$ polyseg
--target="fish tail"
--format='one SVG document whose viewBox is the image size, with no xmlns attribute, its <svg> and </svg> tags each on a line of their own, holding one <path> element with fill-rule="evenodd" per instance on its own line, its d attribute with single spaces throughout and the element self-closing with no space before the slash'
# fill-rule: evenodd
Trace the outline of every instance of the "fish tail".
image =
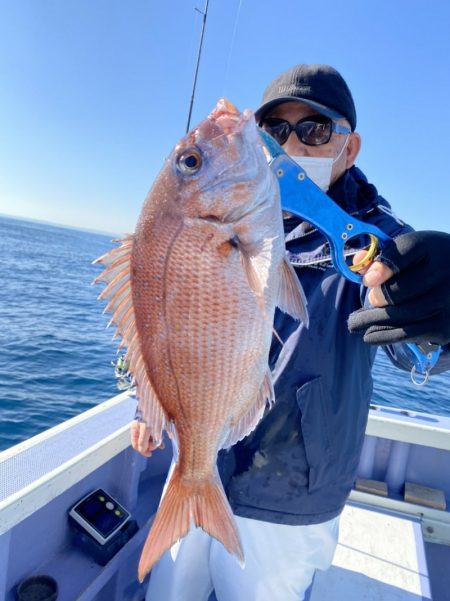
<svg viewBox="0 0 450 601">
<path fill-rule="evenodd" d="M 222 543 L 229 552 L 234 554 L 242 567 L 244 563 L 244 557 L 239 535 L 233 515 L 219 478 L 216 474 L 205 481 L 188 481 L 181 476 L 177 465 L 169 482 L 142 552 L 138 569 L 138 576 L 141 583 L 153 566 L 167 549 L 187 534 L 192 524 L 199 527 Z"/>
</svg>

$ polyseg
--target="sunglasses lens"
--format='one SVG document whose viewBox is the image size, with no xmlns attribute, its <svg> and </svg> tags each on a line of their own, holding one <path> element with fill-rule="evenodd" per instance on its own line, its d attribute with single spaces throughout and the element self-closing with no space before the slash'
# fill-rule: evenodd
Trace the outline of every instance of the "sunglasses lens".
<svg viewBox="0 0 450 601">
<path fill-rule="evenodd" d="M 329 142 L 332 132 L 331 121 L 327 120 L 326 122 L 312 121 L 305 120 L 297 123 L 295 129 L 297 135 L 301 142 L 307 145 L 321 145 Z"/>
<path fill-rule="evenodd" d="M 292 130 L 295 130 L 297 137 L 303 144 L 314 146 L 325 144 L 329 142 L 332 132 L 332 124 L 331 120 L 324 116 L 318 115 L 319 116 L 309 117 L 298 121 L 295 126 L 283 119 L 275 118 L 266 118 L 260 125 L 266 131 L 281 145 L 286 142 Z"/>
<path fill-rule="evenodd" d="M 287 121 L 279 119 L 272 119 L 268 118 L 261 123 L 261 127 L 268 133 L 281 145 L 285 143 L 289 136 L 291 130 L 290 125 Z"/>
</svg>

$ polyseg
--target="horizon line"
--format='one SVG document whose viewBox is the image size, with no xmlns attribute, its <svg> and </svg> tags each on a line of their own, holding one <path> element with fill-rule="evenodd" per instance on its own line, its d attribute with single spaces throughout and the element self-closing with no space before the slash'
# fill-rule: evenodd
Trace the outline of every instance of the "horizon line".
<svg viewBox="0 0 450 601">
<path fill-rule="evenodd" d="M 0 212 L 0 217 L 9 218 L 21 221 L 27 221 L 31 222 L 40 223 L 51 226 L 80 231 L 102 235 L 109 236 L 115 236 L 113 237 L 128 235 L 123 232 L 121 233 L 108 231 L 89 228 L 54 222 L 43 219 L 28 217 Z"/>
</svg>

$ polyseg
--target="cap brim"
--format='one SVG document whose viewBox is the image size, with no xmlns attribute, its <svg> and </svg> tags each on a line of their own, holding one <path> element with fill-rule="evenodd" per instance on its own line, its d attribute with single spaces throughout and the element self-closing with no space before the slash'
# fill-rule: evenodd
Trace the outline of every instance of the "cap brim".
<svg viewBox="0 0 450 601">
<path fill-rule="evenodd" d="M 255 118 L 258 124 L 268 111 L 272 109 L 277 105 L 289 102 L 298 102 L 309 106 L 314 109 L 319 113 L 324 115 L 332 119 L 343 119 L 344 117 L 337 112 L 317 102 L 307 99 L 298 98 L 298 97 L 287 96 L 285 97 L 280 97 L 272 100 L 262 105 L 255 113 Z"/>
</svg>

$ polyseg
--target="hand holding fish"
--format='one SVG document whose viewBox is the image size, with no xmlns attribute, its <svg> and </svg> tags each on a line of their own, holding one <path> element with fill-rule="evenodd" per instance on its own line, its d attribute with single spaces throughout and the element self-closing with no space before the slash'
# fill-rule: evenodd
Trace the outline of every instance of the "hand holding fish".
<svg viewBox="0 0 450 601">
<path fill-rule="evenodd" d="M 131 442 L 133 449 L 139 452 L 145 457 L 150 457 L 155 449 L 163 449 L 165 445 L 162 442 L 156 445 L 151 436 L 150 428 L 146 424 L 145 422 L 141 422 L 137 420 L 134 420 L 131 425 Z"/>
</svg>

